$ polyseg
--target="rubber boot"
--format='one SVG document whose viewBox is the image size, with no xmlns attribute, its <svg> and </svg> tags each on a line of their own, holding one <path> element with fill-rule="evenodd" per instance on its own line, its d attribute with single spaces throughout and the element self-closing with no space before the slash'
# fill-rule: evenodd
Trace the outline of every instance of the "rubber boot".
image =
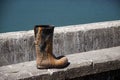
<svg viewBox="0 0 120 80">
<path fill-rule="evenodd" d="M 58 59 L 54 56 L 52 52 L 53 44 L 53 38 L 54 26 L 46 25 L 37 25 L 37 27 L 36 25 L 34 29 L 35 37 L 35 42 L 36 56 L 36 61 L 37 67 L 38 69 L 42 69 L 46 68 L 44 69 L 49 68 L 61 68 L 65 67 L 68 63 L 68 59 L 65 57 L 61 57 L 63 58 Z"/>
</svg>

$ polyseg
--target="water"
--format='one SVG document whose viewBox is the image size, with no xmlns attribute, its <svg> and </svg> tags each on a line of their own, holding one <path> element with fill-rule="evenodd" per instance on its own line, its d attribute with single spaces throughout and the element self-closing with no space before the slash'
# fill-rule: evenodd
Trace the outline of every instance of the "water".
<svg viewBox="0 0 120 80">
<path fill-rule="evenodd" d="M 119 20 L 120 18 L 120 0 L 0 0 L 0 33 L 3 32 L 18 31 L 25 30 L 29 30 L 33 29 L 34 25 L 41 24 L 52 24 L 56 26 L 61 26 L 81 24 L 89 23 L 94 22 L 106 21 L 115 20 Z"/>
</svg>

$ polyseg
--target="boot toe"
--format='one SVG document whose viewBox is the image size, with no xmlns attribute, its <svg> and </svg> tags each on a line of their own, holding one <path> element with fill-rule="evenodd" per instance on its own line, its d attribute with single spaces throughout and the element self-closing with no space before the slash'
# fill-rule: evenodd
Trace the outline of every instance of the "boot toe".
<svg viewBox="0 0 120 80">
<path fill-rule="evenodd" d="M 62 58 L 63 62 L 64 65 L 68 63 L 68 59 L 65 57 Z"/>
<path fill-rule="evenodd" d="M 56 64 L 58 68 L 62 68 L 67 66 L 68 64 L 68 59 L 65 57 L 60 58 L 62 59 L 57 60 Z"/>
</svg>

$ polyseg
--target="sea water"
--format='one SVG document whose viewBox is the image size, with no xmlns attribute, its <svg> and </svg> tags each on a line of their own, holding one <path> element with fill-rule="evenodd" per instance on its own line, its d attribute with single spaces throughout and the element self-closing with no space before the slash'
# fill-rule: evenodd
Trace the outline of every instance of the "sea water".
<svg viewBox="0 0 120 80">
<path fill-rule="evenodd" d="M 86 23 L 99 22 L 104 21 L 119 20 L 120 18 L 120 0 L 0 0 L 0 33 L 5 32 L 17 31 L 28 30 L 32 30 L 35 25 L 44 24 L 51 24 L 57 26 L 55 27 L 70 25 L 84 24 Z"/>
</svg>

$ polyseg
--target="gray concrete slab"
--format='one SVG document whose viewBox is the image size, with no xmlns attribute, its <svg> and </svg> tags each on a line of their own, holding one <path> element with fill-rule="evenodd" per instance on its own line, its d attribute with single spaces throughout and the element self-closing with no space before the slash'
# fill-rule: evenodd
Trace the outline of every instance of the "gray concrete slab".
<svg viewBox="0 0 120 80">
<path fill-rule="evenodd" d="M 108 48 L 104 49 L 91 51 L 81 53 L 77 53 L 69 55 L 67 55 L 68 61 L 69 59 L 70 65 L 68 67 L 61 69 L 38 69 L 37 70 L 35 61 L 25 62 L 12 65 L 4 66 L 0 67 L 0 80 L 17 80 L 15 79 L 22 80 L 60 80 L 71 79 L 82 76 L 86 76 L 87 75 L 99 73 L 112 70 L 120 69 L 120 46 L 116 47 Z"/>
</svg>

